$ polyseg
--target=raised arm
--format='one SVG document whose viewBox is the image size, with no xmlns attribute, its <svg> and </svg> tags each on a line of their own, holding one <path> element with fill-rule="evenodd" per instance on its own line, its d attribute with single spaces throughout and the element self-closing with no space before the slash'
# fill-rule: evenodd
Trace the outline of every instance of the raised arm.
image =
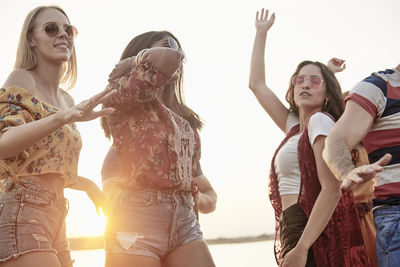
<svg viewBox="0 0 400 267">
<path fill-rule="evenodd" d="M 64 125 L 69 123 L 81 121 L 87 121 L 92 120 L 100 116 L 105 116 L 110 114 L 114 111 L 111 107 L 97 111 L 92 110 L 97 106 L 115 93 L 108 90 L 103 91 L 89 99 L 85 100 L 78 104 L 64 110 L 60 110 L 53 115 L 48 116 L 39 120 L 34 120 L 30 113 L 18 104 L 4 101 L 0 102 L 0 116 L 2 119 L 0 122 L 0 160 L 6 159 L 15 155 L 23 151 L 45 137 Z M 3 87 L 17 86 L 25 88 L 33 88 L 35 85 L 29 73 L 24 70 L 16 70 L 11 73 Z M 16 108 L 18 105 L 19 113 L 24 113 L 21 118 L 17 118 L 19 125 L 12 125 L 13 127 L 4 124 L 8 117 L 17 116 L 10 109 Z M 0 94 L 7 94 L 7 90 L 3 90 Z"/>
<path fill-rule="evenodd" d="M 178 71 L 179 71 L 182 66 L 182 62 L 184 58 L 184 54 L 179 50 L 174 49 L 165 47 L 155 47 L 145 51 L 142 56 L 147 59 L 154 66 L 164 74 L 168 76 L 172 76 Z"/>
<path fill-rule="evenodd" d="M 120 109 L 132 109 L 138 104 L 148 102 L 154 100 L 158 97 L 165 86 L 174 82 L 179 75 L 182 67 L 182 61 L 185 55 L 181 51 L 165 47 L 156 47 L 140 51 L 137 56 L 120 61 L 111 73 L 110 76 L 111 83 L 107 86 L 117 93 L 107 101 L 104 105 Z M 129 67 L 133 69 L 128 74 L 116 79 L 114 78 L 119 76 L 126 71 Z"/>
<path fill-rule="evenodd" d="M 275 17 L 274 12 L 268 19 L 268 10 L 261 9 L 261 15 L 257 11 L 255 23 L 256 32 L 251 59 L 249 87 L 253 92 L 261 105 L 281 130 L 285 132 L 286 122 L 288 114 L 288 110 L 270 88 L 266 85 L 265 78 L 265 64 L 264 60 L 265 56 L 265 48 L 267 33 L 274 23 Z"/>
</svg>

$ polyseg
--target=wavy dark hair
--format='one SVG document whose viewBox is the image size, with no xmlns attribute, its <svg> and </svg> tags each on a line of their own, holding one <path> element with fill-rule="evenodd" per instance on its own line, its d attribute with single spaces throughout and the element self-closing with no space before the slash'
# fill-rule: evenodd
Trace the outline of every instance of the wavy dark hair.
<svg viewBox="0 0 400 267">
<path fill-rule="evenodd" d="M 163 91 L 162 96 L 161 96 L 165 105 L 176 113 L 180 116 L 187 120 L 194 129 L 199 130 L 203 127 L 203 123 L 199 115 L 193 111 L 193 110 L 186 106 L 184 99 L 183 90 L 183 69 L 179 78 L 176 83 L 166 87 Z M 179 41 L 173 34 L 168 31 L 150 31 L 139 35 L 133 38 L 126 47 L 121 56 L 120 59 L 121 60 L 137 55 L 142 50 L 147 48 L 151 48 L 154 43 L 166 37 L 170 37 L 174 38 L 177 42 L 181 49 L 181 45 Z M 101 125 L 105 133 L 106 137 L 110 137 L 111 133 L 107 121 L 107 117 L 101 117 Z"/>
<path fill-rule="evenodd" d="M 298 74 L 301 69 L 305 66 L 311 64 L 319 67 L 322 73 L 324 81 L 326 85 L 327 93 L 327 102 L 322 111 L 326 112 L 333 116 L 337 121 L 344 111 L 344 103 L 342 94 L 341 87 L 333 72 L 324 64 L 316 61 L 303 61 L 297 66 L 296 70 L 291 77 L 288 89 L 286 95 L 286 100 L 290 105 L 290 111 L 294 113 L 298 116 L 299 114 L 298 106 L 295 104 L 294 97 L 294 86 L 291 81 L 294 76 Z"/>
</svg>

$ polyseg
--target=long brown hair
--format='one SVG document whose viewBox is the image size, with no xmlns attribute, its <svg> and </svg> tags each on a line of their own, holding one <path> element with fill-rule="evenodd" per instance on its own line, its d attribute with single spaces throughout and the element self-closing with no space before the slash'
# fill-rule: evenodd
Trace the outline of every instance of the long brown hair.
<svg viewBox="0 0 400 267">
<path fill-rule="evenodd" d="M 323 110 L 333 116 L 337 121 L 344 111 L 344 103 L 341 88 L 339 83 L 334 74 L 325 64 L 315 61 L 303 61 L 297 66 L 296 70 L 291 77 L 288 89 L 286 95 L 286 100 L 290 105 L 290 111 L 298 116 L 299 114 L 298 106 L 295 104 L 294 97 L 294 86 L 291 82 L 293 77 L 298 74 L 301 69 L 305 66 L 310 64 L 315 65 L 320 68 L 323 76 L 324 82 L 326 83 L 327 95 L 327 101 L 324 106 Z"/>
<path fill-rule="evenodd" d="M 162 98 L 165 105 L 176 113 L 180 116 L 187 120 L 194 129 L 198 130 L 202 128 L 203 123 L 201 119 L 198 114 L 193 111 L 193 110 L 186 106 L 184 99 L 183 90 L 183 69 L 179 78 L 176 83 L 166 87 L 163 91 Z M 168 36 L 174 38 L 177 42 L 181 49 L 181 45 L 178 39 L 171 33 L 167 31 L 149 31 L 137 36 L 132 39 L 123 52 L 120 58 L 120 61 L 129 57 L 135 56 L 142 50 L 147 48 L 151 48 L 152 44 Z M 110 137 L 111 133 L 107 121 L 107 117 L 101 117 L 101 125 L 105 133 L 106 137 Z"/>
<path fill-rule="evenodd" d="M 69 21 L 68 17 L 64 10 L 57 6 L 39 6 L 29 12 L 25 19 L 21 32 L 18 46 L 14 69 L 25 69 L 27 70 L 35 68 L 37 61 L 36 57 L 33 52 L 29 44 L 30 39 L 35 25 L 34 24 L 35 19 L 40 12 L 47 9 L 54 9 L 62 13 L 67 19 Z M 76 59 L 75 46 L 73 46 L 70 58 L 67 62 L 63 63 L 61 72 L 60 77 L 60 84 L 65 84 L 67 90 L 72 88 L 75 84 L 77 79 L 77 63 Z"/>
</svg>

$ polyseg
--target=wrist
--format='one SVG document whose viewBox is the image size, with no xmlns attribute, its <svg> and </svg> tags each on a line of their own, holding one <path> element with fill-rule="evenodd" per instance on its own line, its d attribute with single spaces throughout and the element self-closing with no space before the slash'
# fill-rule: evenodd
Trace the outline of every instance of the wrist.
<svg viewBox="0 0 400 267">
<path fill-rule="evenodd" d="M 340 170 L 339 173 L 339 181 L 343 182 L 343 180 L 347 178 L 350 175 L 351 171 L 356 167 L 354 166 L 349 166 L 346 168 L 342 168 L 341 172 Z"/>
<path fill-rule="evenodd" d="M 268 31 L 266 31 L 263 29 L 257 29 L 256 32 L 256 36 L 264 37 L 264 39 L 267 35 Z"/>
<path fill-rule="evenodd" d="M 310 247 L 311 246 L 309 246 L 300 240 L 297 244 L 296 247 L 297 249 L 304 252 L 308 252 L 308 251 Z"/>
<path fill-rule="evenodd" d="M 68 122 L 67 115 L 65 112 L 65 111 L 62 110 L 57 112 L 56 112 L 53 117 L 53 118 L 59 127 L 64 126 L 62 125 L 66 124 L 71 122 Z"/>
</svg>

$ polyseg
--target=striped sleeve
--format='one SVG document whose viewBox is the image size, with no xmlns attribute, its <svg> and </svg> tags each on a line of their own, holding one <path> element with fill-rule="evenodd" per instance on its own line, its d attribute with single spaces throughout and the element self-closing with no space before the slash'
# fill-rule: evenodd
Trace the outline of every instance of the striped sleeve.
<svg viewBox="0 0 400 267">
<path fill-rule="evenodd" d="M 351 100 L 357 103 L 369 113 L 375 120 L 382 115 L 385 109 L 386 101 L 386 96 L 385 98 L 387 87 L 385 81 L 380 78 L 376 76 L 370 76 L 357 84 L 350 92 L 345 101 Z"/>
</svg>

